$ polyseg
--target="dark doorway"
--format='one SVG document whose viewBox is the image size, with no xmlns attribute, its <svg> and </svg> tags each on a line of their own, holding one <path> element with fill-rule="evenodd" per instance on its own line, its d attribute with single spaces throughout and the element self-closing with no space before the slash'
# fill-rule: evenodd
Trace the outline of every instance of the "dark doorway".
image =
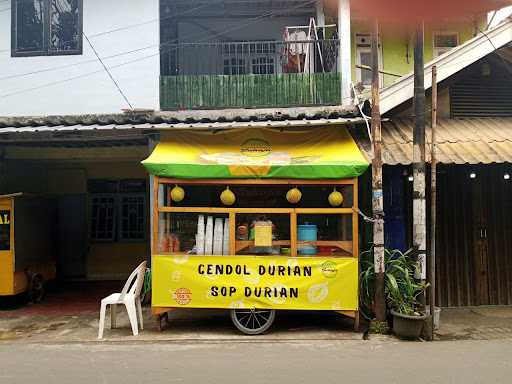
<svg viewBox="0 0 512 384">
<path fill-rule="evenodd" d="M 58 248 L 57 270 L 59 279 L 63 280 L 81 278 L 85 278 L 86 276 L 87 235 L 86 202 L 86 194 L 77 194 L 75 195 L 68 195 L 60 197 L 58 201 L 58 220 L 59 224 L 58 231 Z"/>
<path fill-rule="evenodd" d="M 440 306 L 507 305 L 512 304 L 512 214 L 512 182 L 508 175 L 512 174 L 510 166 L 494 164 L 474 166 L 445 166 L 440 169 L 438 189 L 437 271 L 437 296 Z"/>
</svg>

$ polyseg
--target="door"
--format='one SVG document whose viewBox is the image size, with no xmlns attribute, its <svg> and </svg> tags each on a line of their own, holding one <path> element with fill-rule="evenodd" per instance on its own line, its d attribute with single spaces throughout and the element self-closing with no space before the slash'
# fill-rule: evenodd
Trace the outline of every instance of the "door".
<svg viewBox="0 0 512 384">
<path fill-rule="evenodd" d="M 86 194 L 76 194 L 59 197 L 58 206 L 58 257 L 57 266 L 59 279 L 82 278 L 86 277 L 87 248 L 88 244 L 87 235 L 86 198 Z"/>
<path fill-rule="evenodd" d="M 476 166 L 443 166 L 438 175 L 438 219 L 436 244 L 437 264 L 437 296 L 439 306 L 512 305 L 512 189 L 511 170 L 505 165 L 492 164 Z"/>
<path fill-rule="evenodd" d="M 486 167 L 486 179 L 483 198 L 485 217 L 482 234 L 485 239 L 486 264 L 487 272 L 487 305 L 512 305 L 512 192 L 511 167 L 501 164 Z"/>
<path fill-rule="evenodd" d="M 472 192 L 471 209 L 473 217 L 473 226 L 472 230 L 475 285 L 475 296 L 473 300 L 475 305 L 489 305 L 489 273 L 488 255 L 487 220 L 488 213 L 486 201 L 487 191 L 486 191 L 489 180 L 489 176 L 484 168 L 470 170 L 469 175 Z"/>
</svg>

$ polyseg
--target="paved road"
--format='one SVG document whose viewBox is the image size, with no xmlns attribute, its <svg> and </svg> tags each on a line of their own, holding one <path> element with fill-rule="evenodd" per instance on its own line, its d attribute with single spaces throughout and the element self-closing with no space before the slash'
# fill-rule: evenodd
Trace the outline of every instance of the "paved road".
<svg viewBox="0 0 512 384">
<path fill-rule="evenodd" d="M 512 341 L 501 340 L 485 341 L 462 341 L 427 343 L 413 343 L 386 341 L 295 342 L 277 343 L 258 342 L 255 338 L 256 342 L 250 343 L 166 344 L 162 343 L 114 344 L 110 343 L 94 344 L 0 344 L 0 383 L 71 383 L 75 384 L 118 383 L 207 383 L 224 384 L 275 383 L 286 384 L 313 383 L 317 384 L 340 383 L 465 383 L 512 383 Z"/>
</svg>

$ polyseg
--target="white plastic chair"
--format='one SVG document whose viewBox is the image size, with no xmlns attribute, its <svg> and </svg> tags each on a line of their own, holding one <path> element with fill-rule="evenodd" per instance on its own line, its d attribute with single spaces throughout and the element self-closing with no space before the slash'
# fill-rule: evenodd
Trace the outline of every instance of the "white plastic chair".
<svg viewBox="0 0 512 384">
<path fill-rule="evenodd" d="M 117 304 L 122 304 L 126 307 L 132 330 L 134 336 L 138 335 L 138 320 L 139 318 L 141 331 L 143 328 L 143 319 L 142 308 L 140 299 L 140 295 L 143 285 L 147 262 L 145 261 L 138 266 L 131 274 L 125 284 L 121 293 L 114 293 L 101 300 L 101 304 L 99 326 L 98 339 L 102 339 L 103 337 L 106 309 L 107 305 L 111 305 L 111 329 L 117 328 L 116 327 Z"/>
</svg>

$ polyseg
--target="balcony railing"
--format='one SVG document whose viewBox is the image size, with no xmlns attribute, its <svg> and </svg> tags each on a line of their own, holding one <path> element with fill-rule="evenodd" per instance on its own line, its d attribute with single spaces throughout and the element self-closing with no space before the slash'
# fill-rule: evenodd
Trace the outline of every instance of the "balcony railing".
<svg viewBox="0 0 512 384">
<path fill-rule="evenodd" d="M 340 75 L 337 71 L 338 40 L 310 40 L 289 42 L 279 41 L 230 42 L 198 44 L 194 43 L 166 45 L 162 52 L 162 60 L 160 92 L 161 108 L 165 110 L 180 109 L 239 108 L 310 106 L 340 104 Z"/>
</svg>

